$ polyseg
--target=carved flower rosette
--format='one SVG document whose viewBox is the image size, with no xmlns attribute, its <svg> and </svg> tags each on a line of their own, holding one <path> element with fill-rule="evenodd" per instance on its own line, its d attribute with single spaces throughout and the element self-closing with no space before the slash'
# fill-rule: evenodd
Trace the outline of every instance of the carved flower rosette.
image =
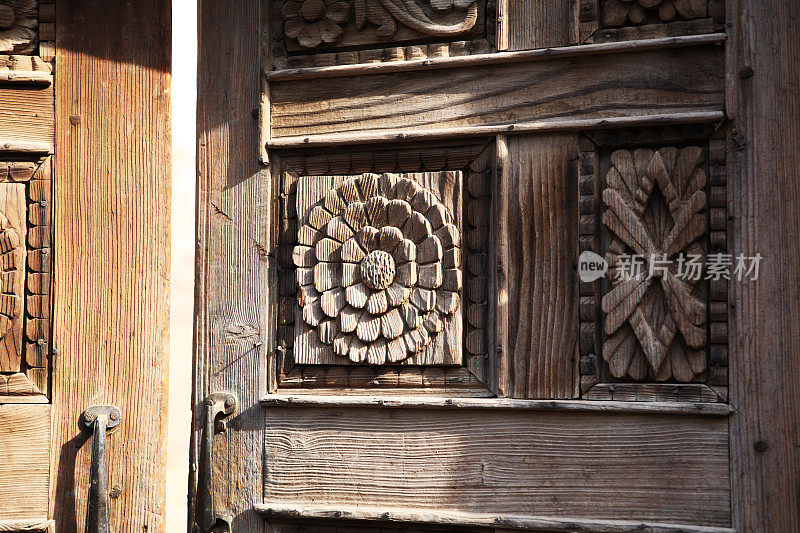
<svg viewBox="0 0 800 533">
<path fill-rule="evenodd" d="M 434 194 L 411 179 L 388 175 L 378 176 L 368 174 L 348 179 L 325 195 L 324 201 L 309 212 L 307 223 L 300 228 L 293 257 L 296 265 L 302 320 L 315 331 L 321 344 L 332 346 L 333 353 L 356 363 L 381 364 L 397 363 L 423 352 L 437 334 L 444 330 L 446 319 L 458 309 L 462 275 L 457 268 L 444 268 L 443 256 L 459 252 L 459 230 L 454 224 L 452 215 Z"/>
<path fill-rule="evenodd" d="M 36 32 L 38 25 L 38 12 L 36 0 L 0 0 L 0 53 L 30 53 L 35 49 L 36 41 Z"/>
</svg>

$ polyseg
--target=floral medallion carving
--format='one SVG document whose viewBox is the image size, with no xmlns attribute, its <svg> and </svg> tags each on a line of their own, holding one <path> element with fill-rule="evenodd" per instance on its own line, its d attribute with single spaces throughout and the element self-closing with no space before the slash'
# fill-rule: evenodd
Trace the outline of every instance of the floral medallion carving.
<svg viewBox="0 0 800 533">
<path fill-rule="evenodd" d="M 38 21 L 38 10 L 36 0 L 0 0 L 0 53 L 29 53 L 34 51 L 36 44 Z"/>
<path fill-rule="evenodd" d="M 453 320 L 460 307 L 459 293 L 462 283 L 460 265 L 460 231 L 450 210 L 430 191 L 411 179 L 394 175 L 365 175 L 345 179 L 341 184 L 325 193 L 324 199 L 307 212 L 306 222 L 298 230 L 298 242 L 293 254 L 299 288 L 300 335 L 298 351 L 300 358 L 309 335 L 313 336 L 314 344 L 354 363 L 387 364 L 402 362 L 425 351 Z"/>
<path fill-rule="evenodd" d="M 610 289 L 602 299 L 604 341 L 603 354 L 613 377 L 620 378 L 690 381 L 707 370 L 705 285 L 698 276 L 685 275 L 686 259 L 694 257 L 703 262 L 707 232 L 706 174 L 703 153 L 700 147 L 659 149 L 620 150 L 611 154 L 611 167 L 606 176 L 606 187 L 601 196 L 606 209 L 601 220 L 608 230 L 606 256 L 609 266 Z M 640 269 L 630 269 L 631 260 L 641 260 Z"/>
<path fill-rule="evenodd" d="M 479 13 L 477 0 L 287 0 L 282 3 L 280 12 L 285 36 L 295 41 L 303 48 L 312 49 L 321 45 L 336 43 L 348 32 L 352 34 L 368 34 L 372 31 L 378 40 L 389 41 L 396 37 L 399 27 L 403 27 L 419 36 L 437 36 L 444 37 L 455 36 L 468 32 L 476 25 Z M 359 41 L 361 36 L 355 35 L 357 45 L 366 43 Z"/>
</svg>

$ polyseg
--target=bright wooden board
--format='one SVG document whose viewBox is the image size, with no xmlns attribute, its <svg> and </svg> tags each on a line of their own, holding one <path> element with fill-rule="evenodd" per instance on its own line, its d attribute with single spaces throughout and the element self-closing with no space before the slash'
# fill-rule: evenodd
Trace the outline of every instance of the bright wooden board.
<svg viewBox="0 0 800 533">
<path fill-rule="evenodd" d="M 660 415 L 550 412 L 534 413 L 463 411 L 442 412 L 398 409 L 296 409 L 271 408 L 266 411 L 264 501 L 291 501 L 300 506 L 317 502 L 333 505 L 405 506 L 420 509 L 577 518 L 643 520 L 724 527 L 730 524 L 727 419 Z"/>
</svg>

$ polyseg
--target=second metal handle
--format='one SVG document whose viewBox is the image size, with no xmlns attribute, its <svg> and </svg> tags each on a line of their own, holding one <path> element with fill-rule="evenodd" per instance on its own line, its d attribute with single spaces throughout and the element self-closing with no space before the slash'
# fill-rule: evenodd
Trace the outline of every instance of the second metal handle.
<svg viewBox="0 0 800 533">
<path fill-rule="evenodd" d="M 121 412 L 116 406 L 94 406 L 86 409 L 83 414 L 83 423 L 93 431 L 92 456 L 91 460 L 89 498 L 87 511 L 86 528 L 86 533 L 110 533 L 108 480 L 106 442 L 106 431 L 120 424 L 121 418 Z"/>
<path fill-rule="evenodd" d="M 235 395 L 228 392 L 217 392 L 209 395 L 204 402 L 206 410 L 201 447 L 197 499 L 197 517 L 196 524 L 202 533 L 221 527 L 230 532 L 230 522 L 217 511 L 214 496 L 214 481 L 213 438 L 216 431 L 216 424 L 218 417 L 227 417 L 234 413 L 238 403 Z"/>
</svg>

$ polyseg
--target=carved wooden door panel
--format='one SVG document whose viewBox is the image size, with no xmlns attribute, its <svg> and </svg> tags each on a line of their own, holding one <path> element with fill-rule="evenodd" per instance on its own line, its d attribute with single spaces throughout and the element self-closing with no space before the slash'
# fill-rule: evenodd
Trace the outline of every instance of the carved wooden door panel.
<svg viewBox="0 0 800 533">
<path fill-rule="evenodd" d="M 466 0 L 263 0 L 260 6 L 203 7 L 200 73 L 200 284 L 203 295 L 197 329 L 196 442 L 208 438 L 205 397 L 222 390 L 236 394 L 239 404 L 224 431 L 211 429 L 212 465 L 198 443 L 193 460 L 198 493 L 207 490 L 211 468 L 216 480 L 210 499 L 194 501 L 196 518 L 208 508 L 231 519 L 235 531 L 493 531 L 732 531 L 728 422 L 728 280 L 713 269 L 729 256 L 726 152 L 731 134 L 725 111 L 725 5 L 715 0 L 584 0 L 573 2 Z"/>
<path fill-rule="evenodd" d="M 159 0 L 139 2 L 136 9 L 86 0 L 41 0 L 0 0 L 0 532 L 75 532 L 102 515 L 97 509 L 106 505 L 113 531 L 163 530 L 165 409 L 169 275 L 169 5 Z M 116 427 L 109 435 L 106 464 L 100 469 L 93 460 L 92 419 L 82 415 L 87 408 L 113 404 L 118 410 L 106 422 Z M 101 498 L 100 480 L 107 481 L 105 498 Z"/>
</svg>

